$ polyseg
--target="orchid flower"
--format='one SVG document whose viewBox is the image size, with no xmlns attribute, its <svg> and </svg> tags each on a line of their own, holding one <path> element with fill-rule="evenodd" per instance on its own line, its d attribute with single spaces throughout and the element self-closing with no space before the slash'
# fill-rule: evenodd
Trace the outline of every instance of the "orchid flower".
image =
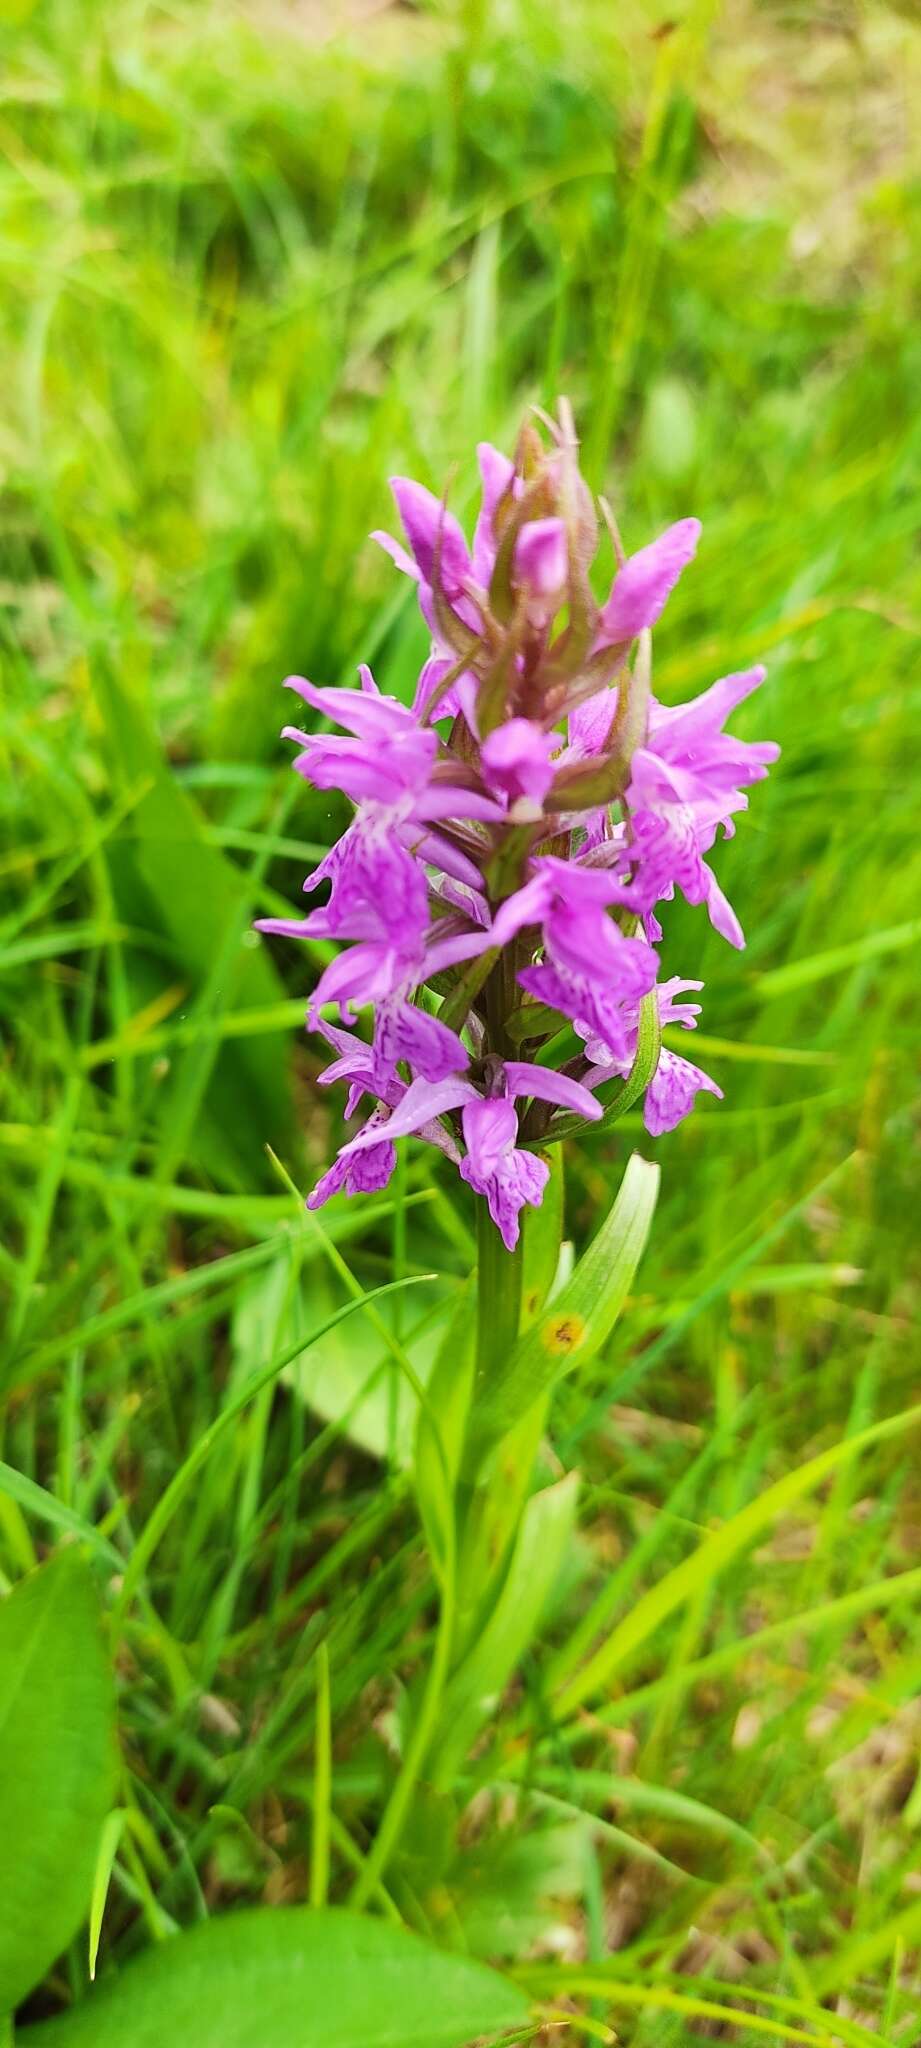
<svg viewBox="0 0 921 2048">
<path fill-rule="evenodd" d="M 298 773 L 315 787 L 342 791 L 355 811 L 346 831 L 303 885 L 308 894 L 328 884 L 328 897 L 302 917 L 262 920 L 263 932 L 346 942 L 314 987 L 307 1018 L 337 1055 L 321 1079 L 349 1081 L 348 1116 L 368 1097 L 371 1111 L 308 1199 L 383 1188 L 394 1168 L 396 1139 L 412 1134 L 438 1146 L 485 1205 L 507 1248 L 516 1246 L 521 1208 L 540 1204 L 549 1172 L 544 1149 L 577 1120 L 599 1122 L 612 1079 L 626 1081 L 637 1066 L 644 1017 L 660 1028 L 694 1028 L 699 1004 L 678 1000 L 701 983 L 659 978 L 662 909 L 679 889 L 736 948 L 745 940 L 709 857 L 779 753 L 774 743 L 741 741 L 725 731 L 726 720 L 765 679 L 761 667 L 725 676 L 688 704 L 664 705 L 651 692 L 651 630 L 698 547 L 700 522 L 684 517 L 630 556 L 621 549 L 606 598 L 596 600 L 587 572 L 600 536 L 594 503 L 580 474 L 570 414 L 564 405 L 546 440 L 527 424 L 512 458 L 484 442 L 478 451 L 483 498 L 471 545 L 445 503 L 419 483 L 396 477 L 391 485 L 404 538 L 373 536 L 414 585 L 432 643 L 409 706 L 382 691 L 365 665 L 358 690 L 319 687 L 299 675 L 287 679 L 304 706 L 341 731 L 288 727 Z M 702 1093 L 722 1095 L 712 1078 L 666 1044 L 644 1077 L 646 1131 L 655 1138 L 675 1127 Z M 332 1021 L 336 1009 L 347 1024 L 370 1012 L 370 1041 Z"/>
</svg>

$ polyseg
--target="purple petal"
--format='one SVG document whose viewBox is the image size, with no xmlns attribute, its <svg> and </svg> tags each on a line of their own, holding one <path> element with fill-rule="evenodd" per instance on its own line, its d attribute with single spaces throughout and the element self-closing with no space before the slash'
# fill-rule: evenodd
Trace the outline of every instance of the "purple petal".
<svg viewBox="0 0 921 2048">
<path fill-rule="evenodd" d="M 362 688 L 358 690 L 333 687 L 317 687 L 301 676 L 293 675 L 286 677 L 284 686 L 293 690 L 312 707 L 361 739 L 387 738 L 415 731 L 418 725 L 414 714 L 396 699 L 380 694 L 373 683 L 370 670 L 362 666 Z M 365 678 L 370 679 L 372 687 L 368 688 Z"/>
<path fill-rule="evenodd" d="M 254 921 L 254 929 L 266 934 L 281 935 L 294 938 L 305 938 L 313 935 L 313 927 L 310 919 L 263 918 Z"/>
<path fill-rule="evenodd" d="M 706 900 L 710 921 L 719 934 L 736 949 L 741 950 L 746 946 L 742 927 L 733 909 L 708 865 L 703 864 L 706 881 Z"/>
<path fill-rule="evenodd" d="M 431 654 L 422 667 L 417 683 L 413 701 L 413 712 L 416 717 L 423 717 L 435 693 L 456 664 L 450 657 Z M 436 717 L 446 716 L 456 711 L 453 688 L 441 698 L 436 708 Z"/>
<path fill-rule="evenodd" d="M 478 956 L 496 943 L 494 931 L 482 930 L 462 933 L 443 939 L 435 939 L 427 948 L 425 958 L 425 977 L 429 979 L 449 967 Z"/>
<path fill-rule="evenodd" d="M 384 550 L 400 571 L 418 583 L 421 578 L 421 572 L 418 565 L 411 555 L 390 535 L 386 531 L 377 529 L 370 534 L 370 538 Z"/>
<path fill-rule="evenodd" d="M 505 814 L 501 806 L 485 794 L 459 786 L 439 782 L 431 784 L 420 796 L 414 808 L 416 817 L 426 820 L 451 819 L 456 821 L 473 820 L 491 823 L 505 823 Z"/>
<path fill-rule="evenodd" d="M 422 485 L 410 479 L 395 477 L 389 480 L 411 551 L 427 584 L 433 584 L 437 548 L 440 544 L 440 568 L 441 582 L 449 598 L 460 594 L 473 571 L 465 538 L 458 522 L 441 501 Z"/>
<path fill-rule="evenodd" d="M 361 1135 L 363 1143 L 359 1156 L 347 1156 L 346 1148 L 318 1182 L 307 1199 L 306 1205 L 311 1211 L 320 1207 L 338 1191 L 350 1195 L 381 1191 L 389 1182 L 396 1163 L 395 1147 L 388 1137 L 383 1136 L 379 1113 L 375 1112 Z"/>
<path fill-rule="evenodd" d="M 508 1061 L 503 1064 L 511 1096 L 531 1096 L 571 1110 L 593 1121 L 602 1114 L 602 1110 L 585 1087 L 569 1077 L 532 1063 Z"/>
<path fill-rule="evenodd" d="M 415 729 L 400 737 L 374 739 L 340 738 L 335 735 L 304 735 L 294 728 L 285 728 L 286 735 L 303 742 L 304 750 L 294 763 L 299 772 L 318 789 L 337 788 L 356 802 L 398 803 L 406 795 L 421 793 L 429 778 L 437 749 L 437 737 L 433 730 Z"/>
<path fill-rule="evenodd" d="M 492 928 L 492 943 L 503 947 L 522 929 L 541 922 L 552 897 L 552 885 L 550 877 L 546 873 L 538 872 L 517 891 L 503 901 L 496 913 Z"/>
<path fill-rule="evenodd" d="M 693 1108 L 697 1094 L 703 1090 L 721 1099 L 724 1093 L 713 1080 L 695 1065 L 666 1048 L 662 1048 L 656 1071 L 645 1095 L 644 1122 L 650 1136 L 658 1136 L 674 1128 Z"/>
<path fill-rule="evenodd" d="M 471 1083 L 459 1076 L 435 1085 L 423 1079 L 415 1080 L 387 1121 L 387 1135 L 393 1139 L 420 1131 L 424 1125 L 476 1098 L 476 1091 Z M 366 1128 L 344 1148 L 341 1156 L 348 1157 L 375 1141 Z"/>
<path fill-rule="evenodd" d="M 691 747 L 701 735 L 719 731 L 736 707 L 764 683 L 767 672 L 765 667 L 759 664 L 745 671 L 735 672 L 718 680 L 694 699 L 676 707 L 666 707 L 656 704 L 651 715 L 650 736 L 663 729 L 668 735 L 670 752 L 675 752 L 675 742 Z"/>
<path fill-rule="evenodd" d="M 313 913 L 305 928 L 308 934 L 387 942 L 397 932 L 408 947 L 419 946 L 428 927 L 428 887 L 424 869 L 402 842 L 386 813 L 382 816 L 370 807 L 359 810 L 352 824 L 303 887 L 309 891 L 327 879 L 332 883 L 330 898 L 324 909 Z"/>
<path fill-rule="evenodd" d="M 506 1096 L 486 1100 L 478 1097 L 465 1105 L 462 1114 L 463 1133 L 472 1168 L 480 1178 L 487 1179 L 495 1172 L 501 1160 L 513 1147 L 518 1133 L 518 1122 L 513 1103 Z"/>
<path fill-rule="evenodd" d="M 569 716 L 568 725 L 569 746 L 575 758 L 591 758 L 604 751 L 617 710 L 618 694 L 616 687 L 609 685 L 575 709 Z"/>
<path fill-rule="evenodd" d="M 389 1079 L 399 1061 L 406 1060 L 414 1075 L 434 1084 L 467 1068 L 468 1055 L 458 1035 L 438 1019 L 397 995 L 378 1005 L 374 1042 L 375 1052 L 375 1077 L 379 1073 L 383 1083 Z"/>
<path fill-rule="evenodd" d="M 508 1250 L 514 1249 L 519 1237 L 519 1213 L 524 1204 L 540 1207 L 549 1174 L 549 1167 L 545 1159 L 523 1149 L 514 1149 L 502 1157 L 493 1173 L 488 1176 L 480 1176 L 472 1159 L 468 1157 L 461 1162 L 460 1174 L 476 1191 L 486 1197 L 490 1214 L 499 1231 Z"/>
<path fill-rule="evenodd" d="M 417 859 L 440 870 L 469 889 L 481 892 L 482 876 L 478 867 L 445 836 L 437 832 L 421 830 L 419 825 L 411 822 L 399 828 L 399 835 L 403 843 L 410 847 Z"/>
<path fill-rule="evenodd" d="M 684 569 L 695 554 L 701 530 L 700 521 L 689 517 L 671 526 L 656 540 L 628 559 L 619 570 L 611 593 L 600 615 L 603 643 L 613 645 L 633 639 L 642 629 L 653 625 L 658 619 L 671 592 Z"/>
<path fill-rule="evenodd" d="M 518 496 L 521 486 L 515 475 L 514 465 L 504 454 L 489 443 L 484 442 L 478 445 L 477 454 L 482 484 L 482 501 L 474 536 L 473 559 L 474 576 L 481 587 L 486 588 L 490 580 L 496 556 L 495 514 L 501 499 L 511 487 Z"/>
<path fill-rule="evenodd" d="M 555 516 L 526 523 L 519 533 L 514 552 L 515 583 L 539 599 L 557 599 L 566 585 L 569 569 L 567 537 L 564 521 Z"/>
<path fill-rule="evenodd" d="M 659 985 L 656 992 L 660 1023 L 663 1027 L 672 1024 L 679 1024 L 688 1029 L 694 1029 L 701 1011 L 701 1005 L 697 1003 L 678 1003 L 675 999 L 678 995 L 688 991 L 700 991 L 704 985 L 702 981 L 673 977 Z"/>
<path fill-rule="evenodd" d="M 542 728 L 526 718 L 517 717 L 511 719 L 488 735 L 481 748 L 481 765 L 490 787 L 502 793 L 512 802 L 524 796 L 540 806 L 556 771 L 550 759 L 559 746 L 559 735 L 544 732 Z"/>
<path fill-rule="evenodd" d="M 391 946 L 374 942 L 360 942 L 343 952 L 326 967 L 311 997 L 309 1017 L 317 1016 L 321 1007 L 328 1002 L 337 1002 L 343 1007 L 362 1006 L 384 1000 L 405 980 L 408 966 L 406 957 Z"/>
</svg>

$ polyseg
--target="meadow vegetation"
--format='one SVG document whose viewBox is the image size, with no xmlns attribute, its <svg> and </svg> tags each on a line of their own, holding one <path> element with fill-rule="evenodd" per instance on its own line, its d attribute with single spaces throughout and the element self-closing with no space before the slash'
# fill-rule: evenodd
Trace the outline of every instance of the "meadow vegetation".
<svg viewBox="0 0 921 2048">
<path fill-rule="evenodd" d="M 284 914 L 345 815 L 292 776 L 277 737 L 286 672 L 342 684 L 368 659 L 385 689 L 408 693 L 426 648 L 411 596 L 364 535 L 389 521 L 388 473 L 417 475 L 470 512 L 476 439 L 512 443 L 526 404 L 571 397 L 592 484 L 608 493 L 630 548 L 693 511 L 704 540 L 656 638 L 655 690 L 670 703 L 759 658 L 771 673 L 743 734 L 778 738 L 783 757 L 719 864 L 749 941 L 738 962 L 683 904 L 670 913 L 670 961 L 707 982 L 699 1054 L 725 1090 L 667 1139 L 647 1141 L 638 1114 L 568 1154 L 567 1234 L 587 1243 L 633 1145 L 661 1162 L 663 1191 L 636 1287 L 606 1353 L 559 1388 L 541 1458 L 546 1476 L 579 1471 L 578 1523 L 534 1646 L 449 1783 L 418 1790 L 386 1876 L 387 1910 L 444 1947 L 499 1962 L 584 2037 L 666 2048 L 723 2027 L 726 2039 L 915 2042 L 921 2019 L 918 1390 L 919 557 L 921 172 L 921 31 L 908 9 L 846 1 L 612 6 L 608 0 L 359 8 L 21 0 L 8 14 L 0 118 L 2 694 L 0 1285 L 5 1301 L 0 1567 L 6 1587 L 81 1530 L 116 1625 L 123 1831 L 113 1851 L 99 1970 L 236 1903 L 313 1901 L 358 1887 L 434 1637 L 433 1573 L 406 1475 L 413 1411 L 400 1354 L 424 1375 L 471 1268 L 471 1195 L 416 1145 L 387 1195 L 306 1215 L 299 1197 L 330 1159 L 340 1107 L 315 1091 L 320 1051 L 301 1029 L 311 956 L 252 934 L 254 917 Z M 23 2021 L 41 2020 L 87 1990 L 85 1935 L 33 1993 Z M 358 1294 L 421 1273 L 438 1278 L 356 1310 L 298 1359 L 298 1343 Z M 251 1378 L 288 1353 L 292 1366 L 227 1415 Z M 329 1783 L 317 1770 L 329 1692 Z M 844 1444 L 806 1483 L 791 1475 Z"/>
</svg>

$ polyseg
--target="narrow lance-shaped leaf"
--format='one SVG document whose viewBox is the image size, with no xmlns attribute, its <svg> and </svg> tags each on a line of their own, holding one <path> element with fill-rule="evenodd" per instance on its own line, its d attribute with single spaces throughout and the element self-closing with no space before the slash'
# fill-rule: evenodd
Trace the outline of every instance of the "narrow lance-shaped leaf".
<svg viewBox="0 0 921 2048">
<path fill-rule="evenodd" d="M 538 1627 L 571 1538 L 577 1496 L 578 1474 L 570 1473 L 564 1480 L 533 1495 L 524 1511 L 502 1591 L 490 1619 L 446 1690 L 441 1709 L 442 1736 L 429 1760 L 428 1774 L 434 1784 L 447 1787 L 460 1767 L 481 1726 L 493 1710 Z"/>
<path fill-rule="evenodd" d="M 485 1625 L 505 1576 L 509 1553 L 531 1485 L 533 1464 L 545 1423 L 549 1390 L 545 1390 L 519 1417 L 486 1462 L 464 1506 L 464 1540 L 460 1548 L 456 1602 L 455 1650 L 461 1656 Z M 520 1312 L 521 1330 L 529 1328 L 541 1311 L 558 1274 L 561 1258 L 564 1183 L 561 1151 L 556 1149 L 547 1155 L 550 1172 L 541 1208 L 528 1211 L 524 1219 Z M 468 1378 L 467 1403 L 472 1382 L 472 1356 Z"/>
</svg>

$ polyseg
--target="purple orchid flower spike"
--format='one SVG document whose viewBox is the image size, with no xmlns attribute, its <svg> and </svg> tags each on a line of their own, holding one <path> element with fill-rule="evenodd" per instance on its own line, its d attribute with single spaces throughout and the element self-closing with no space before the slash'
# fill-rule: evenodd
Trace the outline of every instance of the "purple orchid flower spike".
<svg viewBox="0 0 921 2048">
<path fill-rule="evenodd" d="M 699 522 L 686 517 L 620 563 L 605 602 L 595 602 L 587 570 L 601 529 L 581 474 L 571 416 L 563 405 L 546 442 L 529 422 L 511 458 L 485 442 L 477 450 L 483 495 L 471 547 L 454 512 L 422 484 L 396 477 L 392 486 L 404 540 L 374 536 L 416 588 L 432 642 L 410 706 L 381 691 L 365 666 L 357 689 L 321 688 L 297 675 L 287 679 L 305 708 L 303 725 L 289 727 L 297 772 L 319 789 L 340 791 L 354 809 L 349 825 L 303 886 L 326 894 L 301 917 L 262 920 L 264 932 L 345 943 L 314 986 L 307 1018 L 335 1055 L 322 1079 L 348 1084 L 346 1116 L 366 1115 L 309 1199 L 381 1189 L 392 1174 L 397 1140 L 412 1134 L 437 1147 L 485 1205 L 507 1248 L 518 1244 L 521 1210 L 540 1204 L 548 1174 L 545 1150 L 577 1120 L 598 1124 L 603 1109 L 593 1090 L 638 1070 L 644 1018 L 693 1030 L 700 1005 L 684 999 L 700 982 L 658 979 L 663 909 L 678 889 L 736 947 L 744 939 L 709 858 L 778 754 L 772 742 L 735 739 L 725 723 L 764 680 L 760 667 L 724 677 L 688 704 L 665 706 L 651 692 L 651 630 L 699 544 Z M 717 1083 L 668 1045 L 643 1073 L 645 1127 L 653 1138 L 673 1129 L 703 1092 L 719 1098 Z"/>
</svg>

